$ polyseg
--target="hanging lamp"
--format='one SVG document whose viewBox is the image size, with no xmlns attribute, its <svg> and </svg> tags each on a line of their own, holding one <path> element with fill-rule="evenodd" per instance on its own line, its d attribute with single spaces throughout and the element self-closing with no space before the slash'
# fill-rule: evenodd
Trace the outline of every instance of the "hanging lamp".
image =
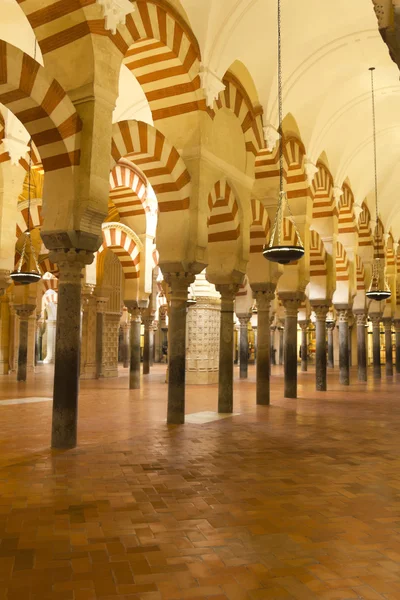
<svg viewBox="0 0 400 600">
<path fill-rule="evenodd" d="M 282 67 L 281 12 L 281 0 L 278 0 L 278 98 L 279 120 L 279 171 L 280 179 L 278 204 L 274 222 L 269 242 L 263 249 L 263 256 L 270 261 L 285 265 L 301 259 L 305 252 L 300 235 L 293 218 L 290 208 L 286 192 L 284 190 L 284 152 L 283 129 L 283 101 L 282 78 Z M 285 208 L 287 208 L 289 214 L 296 234 L 296 245 L 289 245 L 282 243 L 282 238 Z"/>
<path fill-rule="evenodd" d="M 372 268 L 372 276 L 370 286 L 366 294 L 367 298 L 378 302 L 388 300 L 391 296 L 391 292 L 385 276 L 385 267 L 384 263 L 379 256 L 379 217 L 378 194 L 377 158 L 376 129 L 375 95 L 374 84 L 374 73 L 375 67 L 370 67 L 371 77 L 372 114 L 373 126 L 374 167 L 375 185 L 375 200 L 376 222 L 373 241 L 374 245 L 374 258 Z"/>
<path fill-rule="evenodd" d="M 28 178 L 28 228 L 24 235 L 25 236 L 21 255 L 16 269 L 10 275 L 11 279 L 16 283 L 24 285 L 35 283 L 41 279 L 41 276 L 37 258 L 31 236 L 31 181 L 32 159 L 32 139 L 29 140 L 29 155 Z M 29 261 L 28 247 L 29 245 L 30 255 L 34 258 L 35 268 L 33 271 L 21 270 L 25 261 Z"/>
</svg>

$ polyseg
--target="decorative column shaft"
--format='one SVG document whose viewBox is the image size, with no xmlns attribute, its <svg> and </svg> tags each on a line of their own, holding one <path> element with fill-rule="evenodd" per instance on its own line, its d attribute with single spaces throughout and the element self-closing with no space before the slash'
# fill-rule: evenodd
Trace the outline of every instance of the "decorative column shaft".
<svg viewBox="0 0 400 600">
<path fill-rule="evenodd" d="M 392 330 L 392 319 L 390 318 L 383 319 L 385 330 L 385 350 L 386 364 L 385 368 L 387 376 L 393 376 L 393 353 Z"/>
<path fill-rule="evenodd" d="M 130 365 L 130 326 L 129 322 L 124 322 L 122 325 L 122 331 L 123 337 L 122 346 L 123 362 L 123 366 L 128 369 Z"/>
<path fill-rule="evenodd" d="M 141 326 L 141 319 L 140 310 L 136 302 L 129 303 L 131 304 L 126 303 L 128 309 L 131 316 L 130 327 L 130 354 L 129 389 L 140 389 L 140 348 Z"/>
<path fill-rule="evenodd" d="M 344 385 L 350 385 L 349 353 L 349 328 L 348 326 L 349 312 L 348 308 L 345 309 L 338 307 L 339 323 L 339 382 Z"/>
<path fill-rule="evenodd" d="M 326 318 L 329 308 L 329 304 L 318 304 L 313 306 L 316 316 L 316 391 L 327 391 L 327 366 L 326 343 Z"/>
<path fill-rule="evenodd" d="M 168 424 L 183 424 L 185 416 L 185 388 L 186 344 L 186 321 L 187 309 L 188 287 L 195 281 L 195 276 L 189 273 L 184 273 L 164 273 L 165 280 L 170 287 L 169 333 L 168 358 L 168 405 L 167 420 Z"/>
<path fill-rule="evenodd" d="M 143 374 L 149 374 L 150 372 L 151 357 L 152 349 L 152 345 L 151 340 L 152 336 L 152 332 L 153 316 L 144 315 L 142 320 L 144 325 L 144 337 L 143 360 Z"/>
<path fill-rule="evenodd" d="M 360 312 L 355 312 L 357 320 L 357 351 L 358 373 L 358 380 L 361 382 L 367 382 L 367 360 L 366 337 L 366 328 L 367 316 L 364 311 Z"/>
<path fill-rule="evenodd" d="M 271 344 L 270 339 L 270 306 L 275 294 L 274 290 L 275 286 L 271 284 L 260 289 L 254 288 L 254 297 L 257 303 L 257 350 L 256 373 L 256 399 L 257 405 L 270 405 L 270 348 Z"/>
<path fill-rule="evenodd" d="M 105 319 L 105 313 L 107 302 L 107 298 L 103 297 L 96 297 L 96 365 L 96 378 L 100 378 L 104 376 L 103 367 L 104 343 Z"/>
<path fill-rule="evenodd" d="M 29 318 L 35 309 L 35 305 L 27 305 L 16 305 L 15 308 L 17 314 L 20 320 L 19 329 L 18 367 L 17 370 L 17 381 L 21 382 L 25 382 L 27 378 L 27 369 L 28 347 L 28 336 Z"/>
<path fill-rule="evenodd" d="M 249 346 L 248 333 L 248 324 L 250 320 L 250 314 L 245 316 L 239 316 L 240 326 L 240 337 L 239 341 L 240 347 L 240 353 L 239 357 L 240 367 L 240 379 L 248 379 L 248 350 Z"/>
<path fill-rule="evenodd" d="M 307 372 L 308 368 L 308 334 L 309 320 L 299 322 L 300 327 L 302 332 L 301 339 L 301 372 Z"/>
<path fill-rule="evenodd" d="M 396 342 L 396 373 L 400 373 L 400 320 L 396 319 L 394 322 L 395 327 L 396 339 L 395 344 Z"/>
<path fill-rule="evenodd" d="M 50 260 L 59 266 L 59 285 L 57 319 L 55 363 L 53 404 L 52 439 L 52 447 L 63 449 L 75 447 L 77 442 L 77 430 L 80 354 L 81 316 L 81 276 L 83 267 L 93 261 L 93 253 L 72 249 L 68 251 L 51 252 L 49 256 Z"/>
<path fill-rule="evenodd" d="M 335 323 L 328 323 L 327 326 L 328 348 L 327 366 L 330 368 L 334 368 L 334 339 L 333 335 L 335 327 Z"/>
<path fill-rule="evenodd" d="M 298 310 L 304 298 L 304 294 L 300 293 L 281 293 L 280 295 L 285 311 L 284 351 L 284 396 L 287 398 L 297 398 L 297 322 Z"/>
<path fill-rule="evenodd" d="M 381 315 L 378 314 L 370 315 L 373 326 L 373 375 L 374 379 L 381 379 L 381 369 L 380 346 L 380 329 Z"/>
<path fill-rule="evenodd" d="M 219 370 L 218 405 L 218 413 L 233 413 L 233 361 L 234 339 L 234 301 L 239 288 L 239 284 L 224 284 L 215 286 L 221 297 L 220 345 Z"/>
</svg>

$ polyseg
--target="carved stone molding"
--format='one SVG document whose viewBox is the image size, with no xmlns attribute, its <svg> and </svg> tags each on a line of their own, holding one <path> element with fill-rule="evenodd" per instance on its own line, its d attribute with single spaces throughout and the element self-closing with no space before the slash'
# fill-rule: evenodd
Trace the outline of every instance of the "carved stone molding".
<svg viewBox="0 0 400 600">
<path fill-rule="evenodd" d="M 206 103 L 208 107 L 212 109 L 216 100 L 217 100 L 220 93 L 225 90 L 225 86 L 226 87 L 219 77 L 207 67 L 206 68 L 203 64 L 200 69 L 200 74 L 201 86 L 204 91 L 206 98 Z"/>
<path fill-rule="evenodd" d="M 32 315 L 36 308 L 36 306 L 35 305 L 27 304 L 22 304 L 20 305 L 14 305 L 15 312 L 17 313 L 18 317 L 22 320 L 28 320 L 31 315 Z"/>
<path fill-rule="evenodd" d="M 301 305 L 305 298 L 304 293 L 300 292 L 279 292 L 279 297 L 285 309 L 285 316 L 288 317 L 297 318 L 299 309 Z"/>
<path fill-rule="evenodd" d="M 130 0 L 97 0 L 97 3 L 102 7 L 105 20 L 105 29 L 110 31 L 115 34 L 119 25 L 125 24 L 126 20 L 126 16 L 134 11 L 134 7 Z"/>
<path fill-rule="evenodd" d="M 195 281 L 195 275 L 191 273 L 177 272 L 168 272 L 164 274 L 164 278 L 166 282 L 170 287 L 170 291 L 171 301 L 179 301 L 186 302 L 188 295 L 188 289 L 191 284 Z"/>
<path fill-rule="evenodd" d="M 280 138 L 280 134 L 272 124 L 269 124 L 263 128 L 264 135 L 264 139 L 266 144 L 267 149 L 269 152 L 273 152 L 276 146 L 276 145 Z"/>
<path fill-rule="evenodd" d="M 60 274 L 59 275 L 59 284 L 65 284 L 80 285 L 82 277 L 82 271 L 85 266 L 91 264 L 93 261 L 94 257 L 93 253 L 81 250 L 82 251 L 71 249 L 67 251 L 54 251 L 49 253 L 49 259 L 58 265 Z"/>
</svg>

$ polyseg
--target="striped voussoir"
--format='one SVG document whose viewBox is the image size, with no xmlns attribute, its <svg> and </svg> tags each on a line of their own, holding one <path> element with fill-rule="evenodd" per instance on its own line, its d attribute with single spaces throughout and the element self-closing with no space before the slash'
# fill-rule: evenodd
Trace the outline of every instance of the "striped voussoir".
<svg viewBox="0 0 400 600">
<path fill-rule="evenodd" d="M 367 202 L 363 202 L 362 207 L 362 211 L 360 214 L 358 222 L 358 246 L 371 246 L 372 244 L 371 219 L 370 212 L 366 203 Z"/>
<path fill-rule="evenodd" d="M 152 126 L 142 122 L 131 120 L 116 123 L 113 127 L 113 133 L 111 153 L 113 161 L 112 167 L 123 158 L 127 158 L 141 169 L 151 184 L 158 200 L 158 207 L 160 212 L 182 211 L 189 208 L 191 191 L 191 179 L 186 166 L 175 147 L 169 144 L 164 135 Z"/>
<path fill-rule="evenodd" d="M 391 268 L 395 267 L 394 241 L 393 236 L 391 232 L 389 232 L 388 237 L 386 244 L 386 267 Z"/>
<path fill-rule="evenodd" d="M 43 166 L 39 152 L 35 144 L 32 142 L 32 150 L 27 153 L 26 157 L 22 157 L 19 161 L 19 163 L 24 169 L 27 173 L 29 169 L 29 158 L 31 158 L 32 164 L 32 170 L 43 172 Z"/>
<path fill-rule="evenodd" d="M 308 179 L 305 170 L 305 162 L 306 154 L 304 144 L 297 137 L 291 136 L 287 136 L 285 139 L 284 152 L 287 165 L 286 188 L 288 200 L 313 196 L 309 187 Z"/>
<path fill-rule="evenodd" d="M 79 164 L 80 158 L 79 141 L 79 133 L 81 129 L 81 122 L 72 103 L 59 83 L 55 80 L 48 77 L 43 68 L 32 58 L 10 44 L 0 40 L 0 102 L 8 108 L 21 122 L 29 132 L 40 154 L 43 167 L 45 171 L 54 171 Z"/>
<path fill-rule="evenodd" d="M 49 273 L 58 279 L 59 275 L 59 272 L 58 265 L 52 262 L 49 258 L 48 254 L 39 257 L 39 267 L 42 274 L 43 275 L 47 273 Z"/>
<path fill-rule="evenodd" d="M 116 165 L 110 174 L 110 200 L 117 210 L 121 219 L 129 217 L 139 216 L 143 215 L 150 210 L 147 201 L 147 184 L 145 178 L 139 172 L 125 165 Z"/>
<path fill-rule="evenodd" d="M 336 247 L 336 280 L 339 281 L 349 282 L 349 266 L 348 261 L 347 254 L 343 245 L 337 240 Z"/>
<path fill-rule="evenodd" d="M 266 149 L 261 150 L 258 154 L 255 161 L 255 180 L 267 179 L 271 179 L 279 177 L 279 165 L 278 148 L 276 147 L 272 153 Z M 287 164 L 284 156 L 284 176 L 286 179 L 287 169 Z"/>
<path fill-rule="evenodd" d="M 365 291 L 365 272 L 364 265 L 360 257 L 361 256 L 356 255 L 356 268 L 357 290 L 360 291 Z"/>
<path fill-rule="evenodd" d="M 235 114 L 239 121 L 245 138 L 246 146 L 246 150 L 256 156 L 265 148 L 265 144 L 263 132 L 263 124 L 262 117 L 263 111 L 261 106 L 254 107 L 245 89 L 238 79 L 233 74 L 228 71 L 223 78 L 223 82 L 225 86 L 225 90 L 220 93 L 214 105 L 214 111 L 210 111 L 211 116 L 214 117 L 217 111 L 223 108 L 229 109 Z"/>
<path fill-rule="evenodd" d="M 376 234 L 374 248 L 374 257 L 376 258 L 385 259 L 384 231 L 384 227 L 380 218 L 379 217 L 378 221 Z"/>
<path fill-rule="evenodd" d="M 234 241 L 238 239 L 240 235 L 240 223 L 238 211 L 238 202 L 229 184 L 226 180 L 216 182 L 208 198 L 209 217 L 208 218 L 208 242 L 211 243 L 219 242 Z"/>
<path fill-rule="evenodd" d="M 30 216 L 30 220 L 28 223 L 28 201 L 26 200 L 20 201 L 18 204 L 18 210 L 16 228 L 16 238 L 18 239 L 25 231 L 30 230 L 36 228 L 41 228 L 43 223 L 42 212 L 42 200 L 39 198 L 31 199 Z"/>
<path fill-rule="evenodd" d="M 313 206 L 313 219 L 332 217 L 337 215 L 337 212 L 334 195 L 334 183 L 333 178 L 329 170 L 323 162 L 319 161 L 317 163 L 318 171 L 315 176 L 312 184 Z"/>
<path fill-rule="evenodd" d="M 343 193 L 340 199 L 339 206 L 339 213 L 338 230 L 339 234 L 355 233 L 357 230 L 354 213 L 354 196 L 352 191 L 349 185 L 346 182 L 343 186 Z"/>
<path fill-rule="evenodd" d="M 324 245 L 317 231 L 313 230 L 310 233 L 309 244 L 310 242 L 310 277 L 327 276 L 326 251 Z"/>
<path fill-rule="evenodd" d="M 140 275 L 140 252 L 136 241 L 132 235 L 129 235 L 128 228 L 120 229 L 110 224 L 105 225 L 107 226 L 103 226 L 103 242 L 98 251 L 100 254 L 108 248 L 114 252 L 118 258 L 121 264 L 125 278 L 126 279 L 138 279 Z"/>
<path fill-rule="evenodd" d="M 242 297 L 247 296 L 248 279 L 246 275 L 242 284 L 240 284 L 239 289 L 236 295 L 236 297 Z"/>
<path fill-rule="evenodd" d="M 268 214 L 266 210 L 261 202 L 253 198 L 251 199 L 252 219 L 252 223 L 250 229 L 250 254 L 258 254 L 263 251 L 264 246 L 266 243 L 270 225 Z"/>
<path fill-rule="evenodd" d="M 284 218 L 283 219 L 283 241 L 285 244 L 292 245 L 296 245 L 297 243 L 297 236 L 295 228 L 291 219 L 291 218 L 286 217 Z"/>
<path fill-rule="evenodd" d="M 56 277 L 43 279 L 41 281 L 42 294 L 44 294 L 43 302 L 45 306 L 50 303 L 56 304 L 58 300 L 58 279 Z"/>
</svg>

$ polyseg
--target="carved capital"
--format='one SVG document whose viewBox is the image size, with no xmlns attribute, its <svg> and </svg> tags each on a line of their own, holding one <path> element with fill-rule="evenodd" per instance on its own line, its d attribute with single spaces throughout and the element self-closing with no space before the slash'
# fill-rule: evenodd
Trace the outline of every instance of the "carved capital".
<svg viewBox="0 0 400 600">
<path fill-rule="evenodd" d="M 257 312 L 265 311 L 269 311 L 271 302 L 275 299 L 275 293 L 276 285 L 272 283 L 267 283 L 265 284 L 251 286 L 253 293 L 253 297 L 256 301 L 257 305 Z"/>
<path fill-rule="evenodd" d="M 225 90 L 225 85 L 217 75 L 207 67 L 201 64 L 200 72 L 200 76 L 201 86 L 205 94 L 207 106 L 212 109 L 216 100 L 217 100 L 220 93 Z"/>
<path fill-rule="evenodd" d="M 251 315 L 241 316 L 237 315 L 239 319 L 240 325 L 241 328 L 246 329 L 247 329 L 249 321 L 250 321 L 251 317 Z"/>
<path fill-rule="evenodd" d="M 117 26 L 125 24 L 127 15 L 131 13 L 135 10 L 130 0 L 97 0 L 98 4 L 103 7 L 103 12 L 105 20 L 105 29 L 111 31 L 112 34 L 116 34 Z"/>
<path fill-rule="evenodd" d="M 28 320 L 31 315 L 32 315 L 36 308 L 36 306 L 32 304 L 22 304 L 20 305 L 14 305 L 15 311 L 20 319 L 23 320 Z"/>
<path fill-rule="evenodd" d="M 383 315 L 375 313 L 377 314 L 370 314 L 369 316 L 374 328 L 379 327 L 382 319 L 382 316 Z"/>
<path fill-rule="evenodd" d="M 301 305 L 305 298 L 305 294 L 301 292 L 279 292 L 279 297 L 285 309 L 285 316 L 288 317 L 297 318 L 299 309 Z"/>
<path fill-rule="evenodd" d="M 350 315 L 351 314 L 349 309 L 345 309 L 343 308 L 337 310 L 338 315 L 338 319 L 339 323 L 344 323 L 348 324 Z"/>
<path fill-rule="evenodd" d="M 393 322 L 391 317 L 385 317 L 387 318 L 383 318 L 383 322 L 384 326 L 386 332 L 391 332 Z"/>
<path fill-rule="evenodd" d="M 395 331 L 396 333 L 400 333 L 400 321 L 399 319 L 395 319 L 394 321 Z"/>
<path fill-rule="evenodd" d="M 221 294 L 221 303 L 229 302 L 233 302 L 240 288 L 240 284 L 234 283 L 228 284 L 218 284 L 215 286 L 217 291 Z"/>
<path fill-rule="evenodd" d="M 354 313 L 356 317 L 357 326 L 360 326 L 365 327 L 367 323 L 367 314 L 364 312 L 357 312 L 355 313 Z"/>
<path fill-rule="evenodd" d="M 94 256 L 92 252 L 81 250 L 71 249 L 67 251 L 53 251 L 49 253 L 49 260 L 57 264 L 59 269 L 59 284 L 65 284 L 80 285 L 82 277 L 82 271 L 85 266 L 90 264 L 93 262 Z"/>
<path fill-rule="evenodd" d="M 311 303 L 313 309 L 315 313 L 317 322 L 318 321 L 326 321 L 326 318 L 329 311 L 330 305 L 331 304 L 317 303 Z"/>
<path fill-rule="evenodd" d="M 308 330 L 310 322 L 309 320 L 302 320 L 304 321 L 299 321 L 299 325 L 302 331 L 305 332 Z"/>
<path fill-rule="evenodd" d="M 188 295 L 188 289 L 190 285 L 194 283 L 195 279 L 195 275 L 191 273 L 183 272 L 165 272 L 164 275 L 164 279 L 170 288 L 170 293 L 171 301 L 175 301 L 186 302 Z"/>
</svg>

